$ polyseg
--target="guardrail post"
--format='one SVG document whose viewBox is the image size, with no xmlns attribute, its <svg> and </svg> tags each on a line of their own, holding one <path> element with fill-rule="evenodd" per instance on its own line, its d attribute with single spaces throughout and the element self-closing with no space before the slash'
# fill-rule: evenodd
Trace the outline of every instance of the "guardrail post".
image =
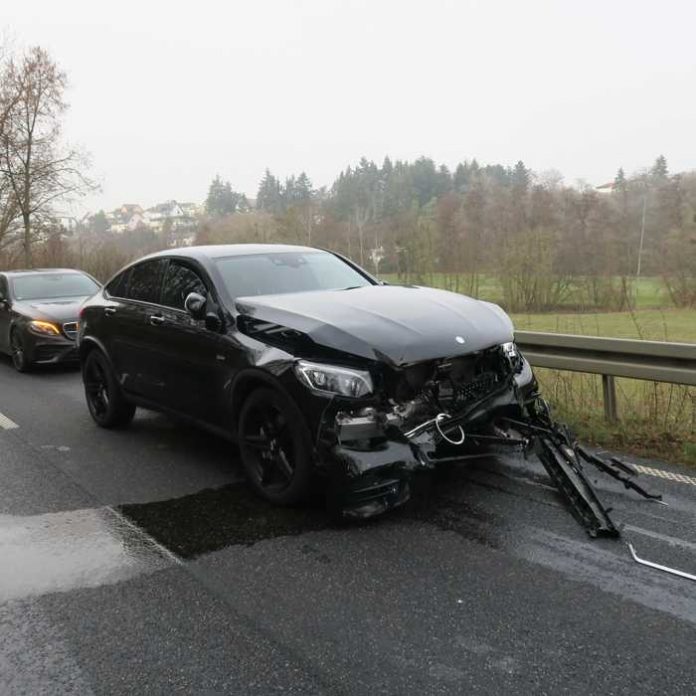
<svg viewBox="0 0 696 696">
<path fill-rule="evenodd" d="M 616 422 L 618 419 L 616 396 L 615 380 L 613 376 L 604 374 L 602 376 L 603 397 L 605 418 L 610 422 Z"/>
</svg>

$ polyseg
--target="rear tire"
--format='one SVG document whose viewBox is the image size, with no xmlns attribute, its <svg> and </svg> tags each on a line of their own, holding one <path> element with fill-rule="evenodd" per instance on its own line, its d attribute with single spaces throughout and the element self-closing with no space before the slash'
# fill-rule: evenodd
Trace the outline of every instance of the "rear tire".
<svg viewBox="0 0 696 696">
<path fill-rule="evenodd" d="M 13 328 L 10 337 L 10 347 L 13 366 L 17 372 L 24 373 L 29 372 L 32 366 L 31 361 L 27 359 L 24 341 L 18 329 Z"/>
<path fill-rule="evenodd" d="M 97 425 L 104 428 L 112 428 L 123 427 L 132 421 L 136 409 L 135 405 L 127 401 L 124 396 L 111 366 L 105 355 L 99 349 L 94 349 L 88 354 L 83 367 L 83 379 L 87 404 L 90 414 Z"/>
<path fill-rule="evenodd" d="M 240 413 L 238 433 L 240 454 L 249 482 L 258 494 L 273 503 L 280 505 L 292 505 L 306 499 L 310 493 L 313 469 L 312 450 L 307 426 L 298 407 L 289 397 L 274 389 L 263 387 L 253 391 L 244 402 Z"/>
</svg>

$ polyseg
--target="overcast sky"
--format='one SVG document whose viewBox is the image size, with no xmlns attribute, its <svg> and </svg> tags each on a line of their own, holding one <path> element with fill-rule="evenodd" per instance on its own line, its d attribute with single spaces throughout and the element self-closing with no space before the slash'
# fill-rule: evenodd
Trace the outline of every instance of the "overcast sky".
<svg viewBox="0 0 696 696">
<path fill-rule="evenodd" d="M 111 208 L 125 201 L 149 205 L 168 199 L 201 201 L 216 172 L 252 197 L 266 166 L 280 177 L 306 170 L 316 186 L 330 184 L 338 171 L 364 155 L 379 162 L 387 155 L 408 160 L 424 154 L 452 166 L 462 159 L 511 164 L 521 158 L 533 170 L 559 169 L 569 184 L 580 178 L 596 185 L 611 179 L 620 165 L 629 172 L 649 165 L 658 154 L 665 153 L 672 171 L 696 168 L 696 2 L 689 0 L 555 0 L 347 0 L 107 1 L 36 0 L 22 3 L 0 2 L 0 24 L 21 44 L 46 46 L 70 76 L 67 136 L 90 151 L 103 191 L 86 202 L 90 209 Z"/>
</svg>

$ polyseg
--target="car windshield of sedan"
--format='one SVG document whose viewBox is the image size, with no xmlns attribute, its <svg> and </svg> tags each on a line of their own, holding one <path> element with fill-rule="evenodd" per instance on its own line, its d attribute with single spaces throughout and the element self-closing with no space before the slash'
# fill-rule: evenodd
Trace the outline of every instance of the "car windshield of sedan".
<svg viewBox="0 0 696 696">
<path fill-rule="evenodd" d="M 281 294 L 321 290 L 344 289 L 367 286 L 372 284 L 368 279 L 339 258 L 327 252 L 279 252 L 259 254 L 234 256 L 216 259 L 216 263 L 225 284 L 227 290 L 232 298 L 272 294 Z"/>
<path fill-rule="evenodd" d="M 71 297 L 84 297 L 93 295 L 99 288 L 98 284 L 87 276 L 77 273 L 41 273 L 42 274 L 16 276 L 12 279 L 12 283 L 15 299 L 20 301 L 24 300 L 53 299 Z"/>
</svg>

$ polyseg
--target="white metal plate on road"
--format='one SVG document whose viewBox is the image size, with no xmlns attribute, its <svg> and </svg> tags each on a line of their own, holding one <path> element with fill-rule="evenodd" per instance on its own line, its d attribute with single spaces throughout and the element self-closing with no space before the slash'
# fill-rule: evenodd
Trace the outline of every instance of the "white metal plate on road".
<svg viewBox="0 0 696 696">
<path fill-rule="evenodd" d="M 15 429 L 19 427 L 16 423 L 0 412 L 0 428 L 6 430 Z"/>
</svg>

